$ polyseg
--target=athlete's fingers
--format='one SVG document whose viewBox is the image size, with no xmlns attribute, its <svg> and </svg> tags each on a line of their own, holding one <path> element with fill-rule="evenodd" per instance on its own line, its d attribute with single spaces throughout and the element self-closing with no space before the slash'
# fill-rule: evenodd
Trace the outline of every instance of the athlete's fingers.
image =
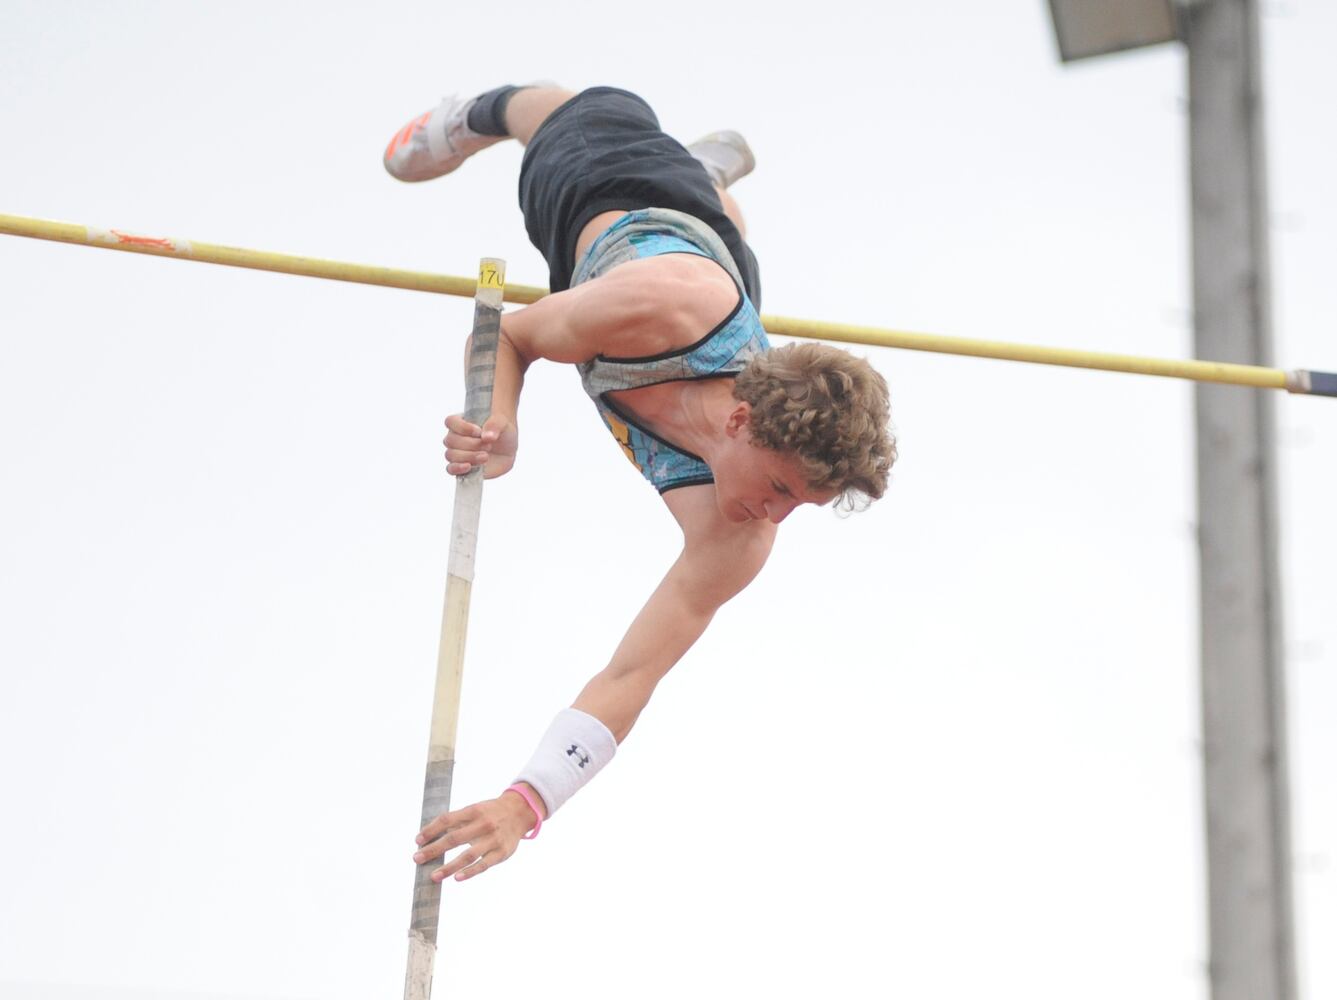
<svg viewBox="0 0 1337 1000">
<path fill-rule="evenodd" d="M 421 847 L 412 855 L 415 863 L 422 864 L 442 857 L 450 850 L 467 844 L 485 834 L 486 830 L 476 823 L 457 827 L 444 833 Z"/>
<path fill-rule="evenodd" d="M 483 865 L 485 869 L 487 863 L 483 860 L 487 852 L 481 849 L 471 848 L 462 852 L 448 863 L 432 873 L 432 878 L 438 881 L 442 881 L 453 876 L 458 877 L 460 872 L 477 865 Z"/>
<path fill-rule="evenodd" d="M 448 430 L 457 434 L 462 434 L 474 438 L 482 438 L 482 428 L 464 419 L 462 414 L 452 414 L 446 418 L 445 423 Z"/>
<path fill-rule="evenodd" d="M 447 447 L 445 455 L 448 462 L 455 465 L 469 465 L 476 466 L 485 464 L 489 456 L 488 452 L 462 448 Z"/>
<path fill-rule="evenodd" d="M 465 845 L 484 843 L 492 831 L 486 823 L 481 821 L 476 821 L 451 829 L 418 849 L 413 856 L 415 862 L 421 864 L 442 858 L 451 850 Z"/>
<path fill-rule="evenodd" d="M 448 448 L 467 450 L 480 450 L 484 448 L 485 444 L 482 438 L 452 432 L 447 434 L 443 440 L 443 444 Z"/>
<path fill-rule="evenodd" d="M 458 881 L 463 881 L 506 861 L 514 855 L 519 845 L 519 835 L 500 831 L 496 837 L 485 839 L 476 839 L 471 845 L 473 855 L 479 860 L 466 864 L 468 852 L 456 860 L 459 865 L 454 862 L 439 870 L 442 874 L 442 879 L 452 876 Z"/>
<path fill-rule="evenodd" d="M 477 811 L 475 806 L 470 806 L 462 809 L 440 814 L 421 828 L 415 840 L 418 845 L 422 846 L 439 837 L 449 830 L 460 827 L 476 818 Z"/>
<path fill-rule="evenodd" d="M 422 864 L 440 857 L 447 851 L 463 844 L 468 840 L 458 837 L 452 833 L 448 832 L 420 847 L 413 855 L 413 861 L 417 864 Z"/>
<path fill-rule="evenodd" d="M 465 881 L 489 869 L 494 863 L 498 863 L 505 858 L 498 857 L 495 861 L 490 861 L 495 852 L 489 852 L 473 864 L 468 866 L 454 875 L 456 881 Z"/>
<path fill-rule="evenodd" d="M 476 464 L 466 463 L 452 463 L 448 462 L 447 467 L 448 474 L 458 477 L 467 475 L 482 467 L 486 463 L 480 462 Z"/>
</svg>

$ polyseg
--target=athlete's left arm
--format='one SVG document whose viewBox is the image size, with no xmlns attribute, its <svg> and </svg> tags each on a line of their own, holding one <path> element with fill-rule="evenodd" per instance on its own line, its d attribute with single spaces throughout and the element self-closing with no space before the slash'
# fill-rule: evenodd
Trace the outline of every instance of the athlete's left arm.
<svg viewBox="0 0 1337 1000">
<path fill-rule="evenodd" d="M 769 521 L 728 522 L 719 511 L 713 485 L 685 487 L 664 494 L 664 499 L 685 534 L 682 552 L 629 628 L 608 665 L 588 682 L 572 706 L 602 722 L 619 744 L 625 739 L 659 682 L 703 633 L 720 607 L 749 584 L 767 560 L 777 527 Z M 438 881 L 448 878 L 468 879 L 513 856 L 522 836 L 548 814 L 545 808 L 537 818 L 521 795 L 505 795 L 441 815 L 421 829 L 414 861 L 433 864 L 454 848 L 467 848 L 432 873 Z"/>
<path fill-rule="evenodd" d="M 713 485 L 680 488 L 663 494 L 663 499 L 683 529 L 684 543 L 681 554 L 632 623 L 607 666 L 586 685 L 572 706 L 600 719 L 620 743 L 630 731 L 658 683 L 701 636 L 720 607 L 750 584 L 765 563 L 774 541 L 776 525 L 767 521 L 729 522 L 719 511 Z"/>
</svg>

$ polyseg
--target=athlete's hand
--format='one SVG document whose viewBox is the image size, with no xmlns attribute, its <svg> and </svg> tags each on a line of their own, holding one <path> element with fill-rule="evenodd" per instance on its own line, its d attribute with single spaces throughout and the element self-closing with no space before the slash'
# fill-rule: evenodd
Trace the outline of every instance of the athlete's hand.
<svg viewBox="0 0 1337 1000">
<path fill-rule="evenodd" d="M 460 846 L 466 848 L 432 873 L 433 880 L 439 883 L 452 876 L 458 881 L 466 880 L 510 858 L 523 837 L 536 824 L 534 813 L 520 794 L 504 794 L 500 797 L 440 815 L 421 830 L 416 839 L 421 848 L 412 857 L 417 864 L 425 864 L 441 858 L 448 852 Z"/>
<path fill-rule="evenodd" d="M 453 475 L 463 475 L 480 466 L 484 466 L 484 479 L 491 479 L 504 474 L 514 465 L 518 444 L 518 429 L 510 419 L 494 414 L 481 427 L 465 420 L 463 415 L 455 414 L 446 419 L 447 434 L 443 441 L 448 472 Z"/>
</svg>

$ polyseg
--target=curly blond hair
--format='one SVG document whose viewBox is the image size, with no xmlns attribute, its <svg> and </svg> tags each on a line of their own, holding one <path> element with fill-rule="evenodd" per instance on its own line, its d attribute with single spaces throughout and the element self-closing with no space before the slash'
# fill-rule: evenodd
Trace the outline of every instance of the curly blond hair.
<svg viewBox="0 0 1337 1000">
<path fill-rule="evenodd" d="M 897 456 L 896 442 L 889 428 L 889 396 L 885 380 L 866 360 L 821 343 L 794 343 L 758 354 L 736 378 L 732 395 L 751 406 L 750 435 L 754 445 L 797 455 L 809 489 L 822 492 L 837 490 L 837 502 L 846 509 L 862 509 L 885 493 L 890 469 Z"/>
</svg>

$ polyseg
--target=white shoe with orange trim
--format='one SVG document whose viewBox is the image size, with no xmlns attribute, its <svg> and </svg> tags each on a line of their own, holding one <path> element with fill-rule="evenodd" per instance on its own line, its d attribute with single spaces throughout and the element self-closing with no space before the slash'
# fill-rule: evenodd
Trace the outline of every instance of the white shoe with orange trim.
<svg viewBox="0 0 1337 1000">
<path fill-rule="evenodd" d="M 508 137 L 481 135 L 468 128 L 467 115 L 476 98 L 464 99 L 449 95 L 437 107 L 412 120 L 397 132 L 385 150 L 383 160 L 386 171 L 401 181 L 414 182 L 429 180 L 453 172 L 471 155 Z"/>
</svg>

